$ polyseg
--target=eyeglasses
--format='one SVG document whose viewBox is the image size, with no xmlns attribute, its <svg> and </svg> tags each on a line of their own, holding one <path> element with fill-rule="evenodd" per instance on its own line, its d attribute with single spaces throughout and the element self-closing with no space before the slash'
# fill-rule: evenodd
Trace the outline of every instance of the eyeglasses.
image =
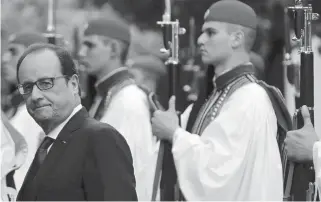
<svg viewBox="0 0 321 202">
<path fill-rule="evenodd" d="M 65 75 L 61 76 L 48 78 L 44 78 L 40 79 L 35 82 L 31 82 L 18 85 L 18 89 L 20 94 L 22 95 L 26 95 L 32 93 L 33 87 L 35 84 L 38 88 L 38 89 L 42 91 L 50 89 L 54 86 L 54 81 L 57 79 L 61 78 L 65 78 L 68 76 Z"/>
</svg>

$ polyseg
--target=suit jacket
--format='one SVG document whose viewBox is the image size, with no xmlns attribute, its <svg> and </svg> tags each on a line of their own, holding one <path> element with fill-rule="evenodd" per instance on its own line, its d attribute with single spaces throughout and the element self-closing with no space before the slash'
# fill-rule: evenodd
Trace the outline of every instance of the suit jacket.
<svg viewBox="0 0 321 202">
<path fill-rule="evenodd" d="M 133 167 L 133 163 L 130 150 L 125 140 L 114 128 L 107 124 L 101 123 L 89 117 L 85 108 L 83 108 L 72 117 L 64 127 L 53 144 L 46 158 L 33 179 L 29 172 L 26 177 L 17 198 L 18 201 L 28 201 L 32 200 L 47 201 L 81 201 L 85 200 L 90 201 L 120 201 L 137 201 L 137 197 L 135 189 L 135 179 Z"/>
</svg>

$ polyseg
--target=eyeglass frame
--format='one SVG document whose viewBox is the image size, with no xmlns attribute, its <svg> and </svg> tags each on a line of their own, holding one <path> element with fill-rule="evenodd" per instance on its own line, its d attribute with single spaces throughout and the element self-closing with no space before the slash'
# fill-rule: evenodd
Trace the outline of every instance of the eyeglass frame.
<svg viewBox="0 0 321 202">
<path fill-rule="evenodd" d="M 56 80 L 62 78 L 67 78 L 68 81 L 70 77 L 71 76 L 64 75 L 60 75 L 62 76 L 53 77 L 49 77 L 41 78 L 34 82 L 30 82 L 23 84 L 19 84 L 17 87 L 18 90 L 21 95 L 28 95 L 32 93 L 34 85 L 36 85 L 39 90 L 41 91 L 45 91 L 50 89 L 54 87 L 55 83 Z M 48 88 L 42 88 L 42 90 L 39 86 L 38 81 L 39 83 L 41 81 L 45 79 L 47 79 L 51 80 L 52 84 L 52 86 Z M 28 84 L 32 84 L 32 87 L 30 92 L 28 93 L 22 93 L 23 88 L 24 84 L 25 85 Z M 22 90 L 20 90 L 21 88 Z"/>
</svg>

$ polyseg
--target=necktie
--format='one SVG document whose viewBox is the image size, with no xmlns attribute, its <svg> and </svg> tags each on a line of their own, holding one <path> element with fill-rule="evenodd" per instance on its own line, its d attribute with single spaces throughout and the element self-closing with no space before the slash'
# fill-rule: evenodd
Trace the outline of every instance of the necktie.
<svg viewBox="0 0 321 202">
<path fill-rule="evenodd" d="M 33 200 L 32 198 L 32 194 L 30 193 L 34 193 L 35 186 L 32 186 L 32 183 L 41 165 L 44 161 L 47 155 L 47 150 L 49 147 L 54 141 L 54 139 L 47 136 L 46 136 L 44 140 L 42 142 L 36 153 L 35 157 L 30 167 L 20 191 L 19 192 L 17 201 L 26 201 Z"/>
<path fill-rule="evenodd" d="M 47 155 L 47 150 L 50 145 L 54 142 L 54 139 L 47 136 L 45 138 L 38 149 L 35 155 L 35 157 L 32 163 L 29 171 L 30 171 L 29 176 L 31 180 L 35 177 L 39 168 L 45 159 Z"/>
<path fill-rule="evenodd" d="M 42 164 L 45 159 L 45 158 L 47 154 L 47 150 L 49 147 L 54 141 L 54 139 L 47 136 L 43 141 L 37 151 L 35 156 L 35 160 L 37 161 L 39 167 Z"/>
</svg>

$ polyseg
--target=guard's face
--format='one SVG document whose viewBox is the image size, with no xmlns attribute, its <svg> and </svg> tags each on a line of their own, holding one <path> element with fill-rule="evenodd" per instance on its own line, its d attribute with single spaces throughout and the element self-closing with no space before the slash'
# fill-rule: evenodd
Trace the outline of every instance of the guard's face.
<svg viewBox="0 0 321 202">
<path fill-rule="evenodd" d="M 230 43 L 230 36 L 227 31 L 227 25 L 224 23 L 211 21 L 209 22 L 205 22 L 203 25 L 202 29 L 202 33 L 198 39 L 198 43 L 200 50 L 202 58 L 203 63 L 206 64 L 211 64 L 215 66 L 216 65 L 221 63 L 227 59 L 232 51 L 232 49 Z"/>
<path fill-rule="evenodd" d="M 29 54 L 22 62 L 18 73 L 19 84 L 31 84 L 37 81 L 40 81 L 45 78 L 57 78 L 53 80 L 53 85 L 50 89 L 44 90 L 40 90 L 37 85 L 33 85 L 31 93 L 23 96 L 26 102 L 27 109 L 30 115 L 34 118 L 37 123 L 44 124 L 60 123 L 67 118 L 73 109 L 76 103 L 76 98 L 78 91 L 78 79 L 75 75 L 69 79 L 67 77 L 63 77 L 61 69 L 62 68 L 59 60 L 55 53 L 49 50 L 44 50 L 44 51 Z"/>
<path fill-rule="evenodd" d="M 7 51 L 3 54 L 2 59 L 2 63 L 3 65 L 1 69 L 2 77 L 3 78 L 8 82 L 12 84 L 16 84 L 17 83 L 16 76 L 16 67 L 18 60 L 23 53 L 25 49 L 25 46 L 20 44 L 9 44 Z"/>
<path fill-rule="evenodd" d="M 80 59 L 80 63 L 84 65 L 88 73 L 93 75 L 97 75 L 101 73 L 102 69 L 103 69 L 107 67 L 110 60 L 111 49 L 109 45 L 103 41 L 101 37 L 93 35 L 89 36 L 85 36 L 82 43 L 78 54 Z"/>
</svg>

